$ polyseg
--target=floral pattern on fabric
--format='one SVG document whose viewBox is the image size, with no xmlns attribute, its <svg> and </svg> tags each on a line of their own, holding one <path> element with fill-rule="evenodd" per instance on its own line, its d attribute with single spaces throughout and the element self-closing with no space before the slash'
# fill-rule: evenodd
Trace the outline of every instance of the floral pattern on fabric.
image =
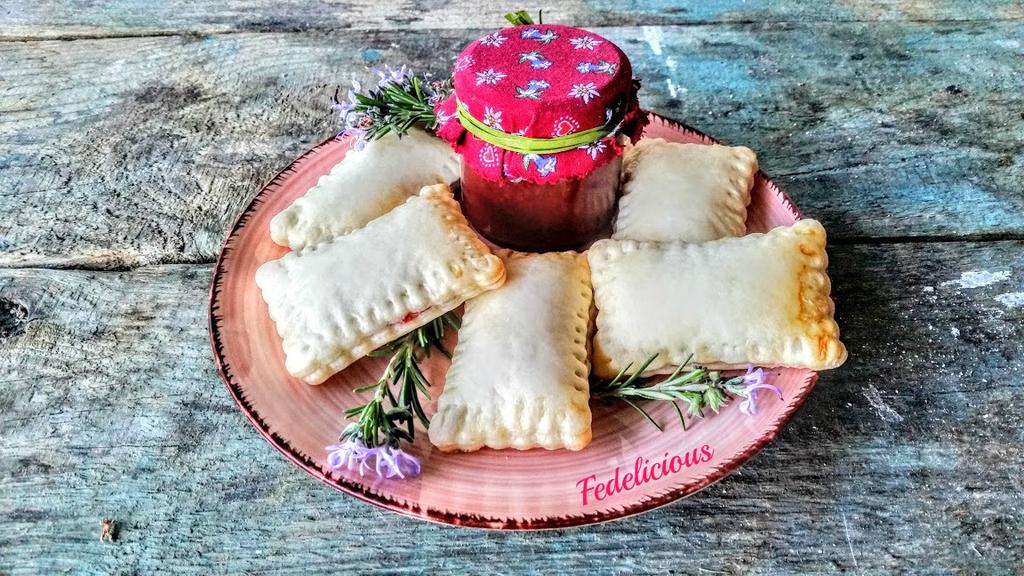
<svg viewBox="0 0 1024 576">
<path fill-rule="evenodd" d="M 647 120 L 635 101 L 637 87 L 628 58 L 615 44 L 591 32 L 568 26 L 542 24 L 510 27 L 486 35 L 467 46 L 457 59 L 453 76 L 454 94 L 434 107 L 438 120 L 437 133 L 463 155 L 463 160 L 486 179 L 548 183 L 585 176 L 621 153 L 623 140 L 612 135 L 576 148 L 553 154 L 520 154 L 485 142 L 465 129 L 457 116 L 458 102 L 479 122 L 494 129 L 531 138 L 552 138 L 608 125 L 628 139 L 636 140 Z"/>
<path fill-rule="evenodd" d="M 544 80 L 530 80 L 525 87 L 516 86 L 516 98 L 527 98 L 535 100 L 540 100 L 545 90 L 549 88 L 550 84 Z"/>
<path fill-rule="evenodd" d="M 542 54 L 538 51 L 532 51 L 534 52 L 521 53 L 519 56 L 519 63 L 527 63 L 534 69 L 543 69 L 550 68 L 552 62 L 544 58 Z"/>
<path fill-rule="evenodd" d="M 490 68 L 484 71 L 476 72 L 476 84 L 479 85 L 484 84 L 491 85 L 495 85 L 507 76 L 506 74 L 497 71 L 492 68 Z"/>
<path fill-rule="evenodd" d="M 581 146 L 580 149 L 584 150 L 592 159 L 596 159 L 599 154 L 603 152 L 607 147 L 607 145 L 604 138 L 591 143 Z"/>
<path fill-rule="evenodd" d="M 454 72 L 460 72 L 468 69 L 474 65 L 475 60 L 472 56 L 467 54 L 464 54 L 459 56 L 456 60 L 454 67 Z"/>
<path fill-rule="evenodd" d="M 569 95 L 578 98 L 582 99 L 585 104 L 589 102 L 592 97 L 600 96 L 595 84 L 591 82 L 592 83 L 580 84 L 574 84 L 572 88 L 569 92 Z"/>
<path fill-rule="evenodd" d="M 490 107 L 486 107 L 483 119 L 484 124 L 498 130 L 503 130 L 501 123 L 502 123 L 502 112 L 497 111 Z"/>
<path fill-rule="evenodd" d="M 577 65 L 577 71 L 582 74 L 595 73 L 599 73 L 611 75 L 615 74 L 617 68 L 616 64 L 602 60 L 597 63 L 586 62 L 582 62 Z"/>
<path fill-rule="evenodd" d="M 550 27 L 545 29 L 542 33 L 540 29 L 533 27 L 529 27 L 521 32 L 521 37 L 525 39 L 531 39 L 546 45 L 558 38 L 558 36 Z"/>
<path fill-rule="evenodd" d="M 482 37 L 479 41 L 481 45 L 486 46 L 500 47 L 507 39 L 506 37 L 502 35 L 500 31 Z"/>
<path fill-rule="evenodd" d="M 571 38 L 569 41 L 576 50 L 595 50 L 597 46 L 603 42 L 590 36 L 584 36 Z"/>
</svg>

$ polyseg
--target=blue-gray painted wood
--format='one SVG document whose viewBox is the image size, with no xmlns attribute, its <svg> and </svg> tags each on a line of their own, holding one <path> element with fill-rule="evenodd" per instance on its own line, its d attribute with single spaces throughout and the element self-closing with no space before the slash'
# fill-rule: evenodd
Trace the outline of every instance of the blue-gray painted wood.
<svg viewBox="0 0 1024 576">
<path fill-rule="evenodd" d="M 1024 7 L 1017 0 L 946 0 L 940 3 L 929 0 L 856 0 L 841 2 L 802 2 L 798 0 L 723 0 L 707 1 L 649 0 L 549 0 L 542 2 L 502 2 L 483 5 L 472 0 L 377 2 L 279 0 L 213 1 L 172 0 L 168 1 L 122 0 L 115 2 L 64 2 L 52 0 L 15 0 L 6 10 L 0 38 L 69 38 L 192 33 L 202 34 L 247 32 L 324 31 L 498 27 L 506 24 L 503 13 L 526 8 L 535 17 L 539 8 L 544 10 L 544 21 L 583 26 L 689 25 L 725 22 L 871 22 L 880 21 L 915 22 L 1019 20 L 1024 18 Z"/>
<path fill-rule="evenodd" d="M 497 533 L 441 527 L 387 513 L 329 489 L 293 467 L 251 429 L 215 377 L 204 322 L 209 265 L 152 266 L 124 272 L 0 270 L 0 303 L 26 310 L 21 320 L 8 319 L 0 351 L 0 571 L 9 576 L 44 574 L 246 574 L 375 573 L 531 574 L 762 573 L 1014 573 L 1024 555 L 1024 504 L 1020 499 L 1024 451 L 1020 374 L 1024 369 L 1024 266 L 1021 241 L 835 246 L 830 252 L 838 316 L 851 356 L 845 367 L 824 374 L 809 399 L 775 441 L 737 473 L 691 499 L 639 517 L 595 527 L 534 534 Z M 99 521 L 106 516 L 119 522 L 116 543 L 101 544 Z"/>
<path fill-rule="evenodd" d="M 215 256 L 231 222 L 262 183 L 301 152 L 331 133 L 333 122 L 326 104 L 335 86 L 384 62 L 409 62 L 419 70 L 447 71 L 447 59 L 479 31 L 442 30 L 308 34 L 259 34 L 0 43 L 0 59 L 4 64 L 0 133 L 0 212 L 0 265 L 120 267 L 151 263 L 208 262 Z M 1024 157 L 1020 144 L 1024 131 L 1022 86 L 1024 22 L 947 23 L 875 23 L 731 25 L 599 29 L 628 51 L 643 82 L 643 104 L 734 143 L 750 145 L 807 214 L 821 219 L 834 238 L 1021 236 L 1024 232 Z"/>
<path fill-rule="evenodd" d="M 528 534 L 456 530 L 398 517 L 329 490 L 292 467 L 250 429 L 215 376 L 204 324 L 209 265 L 234 218 L 263 181 L 333 129 L 324 102 L 336 84 L 386 61 L 444 73 L 454 51 L 497 20 L 471 2 L 299 5 L 289 2 L 90 3 L 14 2 L 0 7 L 0 526 L 0 574 L 360 574 L 907 573 L 1021 573 L 1024 554 L 1021 470 L 1024 466 L 1021 389 L 1024 331 L 1024 8 L 1016 1 L 859 0 L 844 2 L 550 2 L 547 18 L 594 26 L 627 49 L 644 83 L 644 104 L 734 143 L 748 144 L 808 215 L 823 219 L 835 244 L 830 250 L 838 317 L 852 357 L 845 367 L 828 373 L 778 439 L 739 472 L 690 500 L 632 519 L 584 529 Z M 104 516 L 117 522 L 116 542 L 98 542 Z"/>
</svg>

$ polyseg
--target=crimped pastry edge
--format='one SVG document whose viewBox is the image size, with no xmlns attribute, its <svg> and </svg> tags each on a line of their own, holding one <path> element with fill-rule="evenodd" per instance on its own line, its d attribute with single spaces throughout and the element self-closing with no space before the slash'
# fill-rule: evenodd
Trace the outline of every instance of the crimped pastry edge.
<svg viewBox="0 0 1024 576">
<path fill-rule="evenodd" d="M 746 233 L 747 208 L 751 200 L 750 194 L 756 181 L 758 163 L 755 151 L 745 146 L 729 146 L 716 144 L 676 143 L 660 138 L 643 140 L 627 149 L 624 155 L 620 183 L 620 189 L 624 191 L 618 202 L 618 210 L 611 239 L 636 239 L 642 241 L 653 241 L 648 239 L 632 237 L 637 232 L 629 230 L 638 226 L 633 221 L 631 207 L 637 194 L 627 190 L 627 185 L 633 178 L 633 174 L 649 149 L 664 146 L 696 149 L 709 147 L 727 150 L 732 158 L 732 166 L 737 170 L 729 177 L 725 197 L 721 199 L 724 209 L 707 216 L 718 237 L 741 236 Z"/>
<path fill-rule="evenodd" d="M 438 401 L 438 410 L 431 418 L 429 437 L 432 444 L 442 451 L 474 451 L 482 448 L 523 450 L 535 448 L 580 450 L 587 446 L 592 438 L 591 425 L 592 417 L 589 406 L 589 333 L 593 295 L 590 283 L 589 265 L 585 255 L 573 252 L 526 253 L 497 248 L 494 252 L 506 260 L 526 258 L 563 259 L 572 257 L 581 296 L 587 300 L 586 309 L 577 311 L 574 323 L 573 356 L 573 386 L 579 396 L 572 400 L 567 413 L 557 414 L 566 411 L 564 406 L 555 407 L 542 400 L 517 401 L 513 405 L 514 421 L 521 421 L 528 416 L 531 421 L 544 421 L 553 416 L 561 416 L 557 434 L 539 437 L 535 431 L 524 434 L 501 425 L 507 406 L 503 403 L 491 402 L 477 406 L 444 403 L 444 391 Z M 471 313 L 463 316 L 463 331 L 468 327 L 467 323 L 473 320 Z M 481 426 L 466 426 L 473 422 L 487 422 Z M 458 348 L 456 348 L 453 368 L 458 360 Z M 476 432 L 484 429 L 483 435 Z"/>
<path fill-rule="evenodd" d="M 399 324 L 391 323 L 378 323 L 375 330 L 363 330 L 346 350 L 334 349 L 334 358 L 319 368 L 309 364 L 302 370 L 288 370 L 290 374 L 310 384 L 321 384 L 334 374 L 342 370 L 374 350 L 426 324 L 447 312 L 456 308 L 467 300 L 489 290 L 499 287 L 505 281 L 505 269 L 502 260 L 494 255 L 470 227 L 453 196 L 447 184 L 436 184 L 421 188 L 420 193 L 409 198 L 423 198 L 442 212 L 441 217 L 450 224 L 448 240 L 462 247 L 460 260 L 470 267 L 472 285 L 461 291 L 453 298 L 443 303 L 435 303 L 422 310 L 408 310 L 408 304 L 401 304 L 407 312 L 418 312 L 413 320 Z M 324 249 L 339 238 L 312 246 L 300 252 L 292 252 L 261 266 L 275 265 L 279 268 L 286 265 L 281 261 L 300 258 L 305 254 Z M 289 315 L 292 308 L 276 310 L 267 301 L 270 315 L 277 327 L 280 314 Z M 260 285 L 265 301 L 267 287 Z M 261 273 L 258 269 L 256 279 L 259 286 Z M 288 271 L 275 270 L 280 274 Z M 278 334 L 285 339 L 279 328 Z"/>
<path fill-rule="evenodd" d="M 830 295 L 831 286 L 827 271 L 826 234 L 820 223 L 812 219 L 803 219 L 790 226 L 778 227 L 768 232 L 751 234 L 741 237 L 720 239 L 712 242 L 736 242 L 754 236 L 793 234 L 802 237 L 799 249 L 806 262 L 800 274 L 799 293 L 802 321 L 807 327 L 807 335 L 817 338 L 819 351 L 816 361 L 801 364 L 763 363 L 758 364 L 767 367 L 793 367 L 820 370 L 835 368 L 843 364 L 847 358 L 847 350 L 839 338 L 839 328 L 834 319 L 834 303 Z M 597 241 L 587 253 L 591 265 L 594 290 L 594 300 L 597 307 L 596 329 L 592 344 L 593 371 L 599 378 L 612 378 L 626 363 L 639 358 L 645 359 L 657 351 L 658 356 L 648 367 L 644 375 L 669 372 L 689 355 L 674 349 L 648 350 L 607 349 L 607 343 L 602 342 L 601 333 L 608 333 L 608 325 L 603 326 L 601 310 L 612 308 L 609 302 L 602 303 L 599 287 L 605 270 L 604 264 L 636 250 L 663 250 L 667 247 L 699 249 L 699 245 L 682 242 L 661 243 L 643 241 L 605 239 Z M 717 369 L 738 368 L 748 366 L 719 362 L 703 362 L 704 366 Z M 773 343 L 780 348 L 799 346 L 800 336 L 793 336 L 785 341 Z M 804 247 L 809 247 L 811 254 Z"/>
<path fill-rule="evenodd" d="M 307 222 L 299 213 L 304 211 L 303 206 L 313 191 L 330 183 L 347 161 L 359 162 L 370 150 L 348 150 L 343 158 L 333 165 L 327 173 L 319 177 L 314 185 L 271 218 L 269 229 L 271 239 L 275 244 L 298 251 L 327 242 L 339 236 L 345 235 L 364 226 L 369 222 L 355 223 L 340 226 L 329 224 L 325 221 Z M 422 129 L 414 128 L 400 138 L 390 134 L 383 139 L 371 142 L 369 146 L 381 145 L 388 147 L 382 153 L 389 154 L 417 152 L 410 148 L 395 150 L 390 148 L 406 143 L 423 151 L 424 147 L 437 146 L 437 150 L 451 152 L 447 162 L 437 170 L 430 182 L 423 182 L 424 186 L 453 182 L 458 179 L 460 159 L 445 142 Z M 392 201 L 383 204 L 388 207 L 378 217 L 399 206 L 409 198 L 418 195 L 409 189 L 406 193 L 397 193 Z"/>
</svg>

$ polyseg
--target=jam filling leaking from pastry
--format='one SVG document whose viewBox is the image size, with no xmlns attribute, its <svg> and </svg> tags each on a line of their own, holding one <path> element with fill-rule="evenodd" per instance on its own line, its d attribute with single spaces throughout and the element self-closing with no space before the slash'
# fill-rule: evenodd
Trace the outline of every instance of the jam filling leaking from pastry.
<svg viewBox="0 0 1024 576">
<path fill-rule="evenodd" d="M 417 311 L 415 312 L 409 312 L 399 320 L 398 324 L 403 324 L 408 323 L 413 321 L 421 315 L 423 311 Z"/>
<path fill-rule="evenodd" d="M 424 187 L 420 194 L 360 229 L 326 243 L 267 262 L 258 269 L 255 278 L 282 340 L 288 372 L 315 385 L 376 349 L 454 309 L 468 299 L 503 284 L 505 276 L 504 264 L 472 232 L 446 184 Z"/>
</svg>

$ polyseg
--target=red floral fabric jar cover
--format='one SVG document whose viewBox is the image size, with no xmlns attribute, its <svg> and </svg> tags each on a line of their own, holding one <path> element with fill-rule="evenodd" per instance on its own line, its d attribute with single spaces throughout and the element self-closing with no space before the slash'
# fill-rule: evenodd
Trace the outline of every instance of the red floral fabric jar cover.
<svg viewBox="0 0 1024 576">
<path fill-rule="evenodd" d="M 574 27 L 545 24 L 532 24 L 505 28 L 482 37 L 467 46 L 456 60 L 453 76 L 453 94 L 434 109 L 438 119 L 437 134 L 462 155 L 463 163 L 488 180 L 548 184 L 586 176 L 621 153 L 622 148 L 616 137 L 621 134 L 635 142 L 647 121 L 637 104 L 637 87 L 628 58 L 616 45 L 599 35 Z M 459 118 L 459 105 L 471 121 L 501 133 L 535 139 L 552 139 L 587 131 L 600 137 L 565 150 L 553 152 L 518 152 L 486 142 L 465 128 L 466 118 Z"/>
</svg>

